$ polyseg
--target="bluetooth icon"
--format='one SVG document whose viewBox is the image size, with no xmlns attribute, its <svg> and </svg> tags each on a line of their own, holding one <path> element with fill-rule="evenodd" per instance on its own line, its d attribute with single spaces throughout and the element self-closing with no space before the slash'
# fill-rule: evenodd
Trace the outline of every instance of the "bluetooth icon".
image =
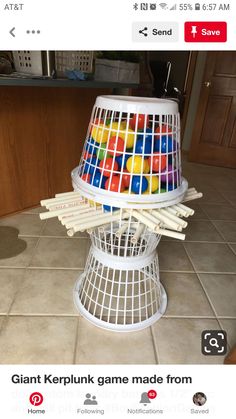
<svg viewBox="0 0 236 419">
<path fill-rule="evenodd" d="M 135 3 L 133 6 L 133 8 L 134 10 L 138 10 L 139 6 L 138 3 Z"/>
</svg>

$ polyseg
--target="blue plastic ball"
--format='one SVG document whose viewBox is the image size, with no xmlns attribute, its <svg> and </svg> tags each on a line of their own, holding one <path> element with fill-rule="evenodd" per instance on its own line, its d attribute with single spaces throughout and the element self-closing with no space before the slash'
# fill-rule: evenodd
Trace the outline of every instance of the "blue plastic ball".
<svg viewBox="0 0 236 419">
<path fill-rule="evenodd" d="M 135 153 L 137 154 L 141 154 L 145 155 L 147 154 L 151 154 L 152 148 L 152 144 L 151 140 L 147 139 L 137 139 L 135 147 Z"/>
<path fill-rule="evenodd" d="M 94 175 L 93 177 L 92 175 L 91 181 L 91 185 L 92 185 L 99 188 L 105 189 L 105 183 L 107 179 L 107 178 L 101 175 L 100 171 L 96 170 L 95 174 Z"/>
<path fill-rule="evenodd" d="M 151 128 L 146 128 L 146 131 L 139 134 L 138 133 L 137 140 L 147 140 L 152 142 L 153 132 Z"/>
<path fill-rule="evenodd" d="M 121 155 L 116 157 L 115 159 L 117 162 L 120 170 L 121 168 L 126 169 L 126 163 L 130 156 L 131 158 L 132 154 L 128 154 L 126 153 L 125 155 Z"/>
<path fill-rule="evenodd" d="M 165 153 L 169 152 L 168 153 L 172 152 L 176 150 L 176 142 L 177 141 L 173 140 L 172 136 L 163 135 L 161 138 L 156 139 L 154 142 L 154 151 L 159 152 Z"/>
<path fill-rule="evenodd" d="M 133 176 L 132 178 L 131 185 L 131 189 L 133 193 L 137 194 L 141 194 L 145 192 L 148 188 L 148 183 L 147 179 L 143 176 L 144 177 L 138 176 Z"/>
<path fill-rule="evenodd" d="M 84 168 L 84 173 L 86 174 L 88 173 L 92 175 L 97 168 L 98 165 L 99 167 L 100 160 L 99 160 L 95 157 L 91 157 L 93 158 L 88 158 L 86 161 Z"/>
<path fill-rule="evenodd" d="M 165 192 L 169 192 L 174 190 L 175 188 L 176 190 L 176 186 L 175 184 L 173 185 L 172 183 L 168 183 L 166 184 L 163 182 L 161 182 L 161 189 L 165 190 Z"/>
<path fill-rule="evenodd" d="M 117 207 L 112 207 L 108 205 L 103 205 L 103 208 L 105 212 L 109 212 L 119 210 L 119 208 Z"/>
<path fill-rule="evenodd" d="M 86 148 L 86 152 L 87 150 L 88 154 L 94 154 L 96 151 L 96 149 L 94 145 L 95 145 L 95 141 L 90 137 L 87 141 Z"/>
</svg>

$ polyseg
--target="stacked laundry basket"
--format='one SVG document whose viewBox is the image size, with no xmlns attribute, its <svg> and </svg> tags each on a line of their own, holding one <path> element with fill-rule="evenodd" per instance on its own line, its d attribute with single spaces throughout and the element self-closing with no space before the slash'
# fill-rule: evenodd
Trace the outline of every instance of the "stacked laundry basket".
<svg viewBox="0 0 236 419">
<path fill-rule="evenodd" d="M 139 330 L 151 325 L 164 314 L 167 304 L 167 296 L 160 281 L 158 257 L 156 249 L 162 235 L 183 239 L 182 229 L 188 225 L 181 217 L 191 215 L 195 212 L 180 203 L 200 196 L 193 189 L 189 190 L 187 181 L 183 178 L 181 168 L 180 119 L 176 102 L 162 99 L 119 96 L 100 96 L 96 100 L 92 113 L 79 166 L 72 171 L 72 182 L 74 191 L 67 194 L 58 194 L 48 206 L 48 200 L 42 201 L 52 213 L 58 217 L 68 230 L 68 235 L 72 236 L 78 231 L 88 231 L 92 242 L 84 271 L 77 281 L 74 291 L 74 301 L 81 314 L 90 321 L 100 327 L 116 331 L 128 331 Z M 41 218 L 50 218 L 50 211 L 48 216 L 43 213 Z"/>
</svg>

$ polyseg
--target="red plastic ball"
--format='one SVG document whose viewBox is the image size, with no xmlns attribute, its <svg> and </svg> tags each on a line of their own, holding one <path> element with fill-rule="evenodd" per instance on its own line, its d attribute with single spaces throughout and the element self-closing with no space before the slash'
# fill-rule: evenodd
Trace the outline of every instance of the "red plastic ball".
<svg viewBox="0 0 236 419">
<path fill-rule="evenodd" d="M 109 153 L 109 154 L 117 156 L 123 155 L 122 154 L 125 150 L 125 144 L 123 139 L 119 137 L 113 136 L 108 140 L 107 147 L 107 149 Z"/>
<path fill-rule="evenodd" d="M 118 171 L 118 163 L 111 157 L 101 160 L 99 166 L 101 174 L 106 177 L 110 177 L 113 173 L 113 171 Z"/>
<path fill-rule="evenodd" d="M 90 183 L 91 177 L 91 176 L 88 172 L 87 174 L 83 174 L 81 177 L 82 180 L 88 183 Z"/>
<path fill-rule="evenodd" d="M 130 173 L 126 170 L 124 170 L 122 176 L 122 180 L 124 184 L 125 188 L 129 188 L 131 177 Z"/>
<path fill-rule="evenodd" d="M 85 160 L 89 159 L 95 156 L 91 154 L 90 154 L 86 151 L 85 153 L 84 151 L 83 158 Z"/>
<path fill-rule="evenodd" d="M 149 125 L 149 117 L 148 115 L 140 114 L 134 114 L 134 115 L 130 121 L 130 126 L 133 130 L 140 129 L 144 129 L 146 122 L 146 127 L 150 126 Z M 136 128 L 136 124 L 137 122 L 137 126 Z"/>
<path fill-rule="evenodd" d="M 105 185 L 105 189 L 114 192 L 123 192 L 125 188 L 123 180 L 120 181 L 120 176 L 118 175 L 114 175 L 110 177 L 112 178 L 107 179 Z"/>
<path fill-rule="evenodd" d="M 153 155 L 148 158 L 148 161 L 152 172 L 157 172 L 162 171 L 166 168 L 167 162 L 167 156 L 165 155 L 163 155 L 157 152 L 154 152 Z"/>
<path fill-rule="evenodd" d="M 161 135 L 158 135 L 154 137 L 159 138 L 160 138 L 160 136 L 165 133 L 169 133 L 172 132 L 171 126 L 170 128 L 168 125 L 164 124 L 162 125 L 157 127 L 155 131 L 155 133 L 160 134 L 161 132 Z"/>
</svg>

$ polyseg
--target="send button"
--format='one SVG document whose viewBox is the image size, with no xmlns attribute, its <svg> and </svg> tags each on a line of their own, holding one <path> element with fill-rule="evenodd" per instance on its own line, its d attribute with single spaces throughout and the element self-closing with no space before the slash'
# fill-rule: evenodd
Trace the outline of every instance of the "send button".
<svg viewBox="0 0 236 419">
<path fill-rule="evenodd" d="M 178 22 L 134 22 L 132 29 L 132 37 L 134 42 L 156 42 L 160 43 L 173 42 L 177 42 L 179 37 L 178 34 Z"/>
</svg>

